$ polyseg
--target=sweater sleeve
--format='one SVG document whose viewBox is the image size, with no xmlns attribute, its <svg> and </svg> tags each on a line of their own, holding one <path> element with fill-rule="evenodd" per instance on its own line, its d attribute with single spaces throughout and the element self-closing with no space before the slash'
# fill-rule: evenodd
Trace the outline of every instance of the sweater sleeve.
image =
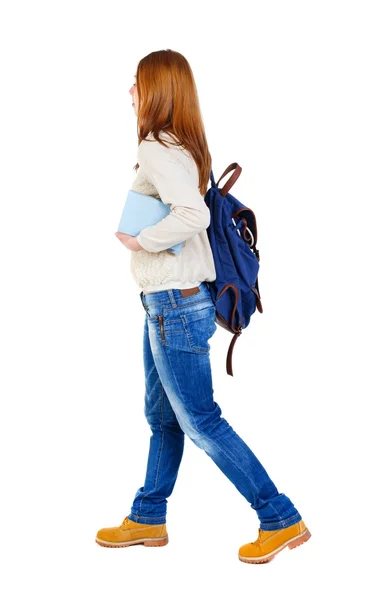
<svg viewBox="0 0 375 600">
<path fill-rule="evenodd" d="M 140 245 L 149 252 L 158 252 L 165 250 L 178 243 L 186 240 L 208 227 L 210 223 L 210 212 L 192 176 L 174 149 L 166 148 L 157 142 L 142 142 L 142 149 L 138 154 L 140 163 L 146 176 L 156 188 L 163 202 L 170 207 L 170 213 L 154 225 L 144 228 L 136 237 Z"/>
</svg>

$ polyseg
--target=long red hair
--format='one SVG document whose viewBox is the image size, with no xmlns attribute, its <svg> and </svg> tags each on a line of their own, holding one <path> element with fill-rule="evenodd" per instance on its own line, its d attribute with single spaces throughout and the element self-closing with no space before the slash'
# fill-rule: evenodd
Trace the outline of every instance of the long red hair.
<svg viewBox="0 0 375 600">
<path fill-rule="evenodd" d="M 138 98 L 137 131 L 139 145 L 151 131 L 157 141 L 165 145 L 158 136 L 162 130 L 172 135 L 176 141 L 176 145 L 181 145 L 190 153 L 196 164 L 199 174 L 199 188 L 201 195 L 205 195 L 210 175 L 211 165 L 211 156 L 209 151 L 195 82 L 191 67 L 185 57 L 177 51 L 167 49 L 153 52 L 147 55 L 139 61 L 136 72 L 136 78 Z M 139 162 L 134 168 L 139 169 Z"/>
</svg>

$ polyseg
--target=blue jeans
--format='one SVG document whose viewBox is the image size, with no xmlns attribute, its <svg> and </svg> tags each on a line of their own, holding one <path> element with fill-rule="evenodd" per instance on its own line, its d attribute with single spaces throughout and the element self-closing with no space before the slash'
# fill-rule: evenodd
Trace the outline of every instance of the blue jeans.
<svg viewBox="0 0 375 600">
<path fill-rule="evenodd" d="M 209 340 L 216 330 L 215 309 L 207 283 L 201 282 L 198 293 L 184 297 L 179 289 L 169 289 L 140 295 L 145 312 L 143 347 L 145 376 L 145 401 L 144 412 L 151 429 L 150 445 L 144 485 L 136 491 L 128 518 L 139 523 L 160 524 L 166 522 L 167 500 L 174 488 L 183 454 L 185 434 L 208 455 L 247 500 L 257 513 L 262 530 L 280 529 L 296 523 L 302 518 L 289 498 L 278 490 L 257 458 L 251 450 L 221 415 L 221 410 L 213 397 L 213 388 L 209 353 L 210 349 Z"/>
</svg>

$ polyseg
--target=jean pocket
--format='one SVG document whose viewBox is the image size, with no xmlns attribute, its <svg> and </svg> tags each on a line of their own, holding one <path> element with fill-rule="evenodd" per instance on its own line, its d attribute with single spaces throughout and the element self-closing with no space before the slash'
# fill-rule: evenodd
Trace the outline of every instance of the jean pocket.
<svg viewBox="0 0 375 600">
<path fill-rule="evenodd" d="M 216 311 L 215 307 L 212 303 L 199 309 L 181 314 L 181 317 L 185 333 L 192 351 L 198 353 L 208 353 L 210 350 L 210 345 L 208 341 L 213 335 L 217 329 L 216 320 L 215 322 Z"/>
</svg>

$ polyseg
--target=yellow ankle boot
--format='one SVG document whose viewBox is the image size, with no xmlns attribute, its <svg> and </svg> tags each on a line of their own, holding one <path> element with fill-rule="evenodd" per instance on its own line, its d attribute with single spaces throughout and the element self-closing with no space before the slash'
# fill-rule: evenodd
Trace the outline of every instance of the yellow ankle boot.
<svg viewBox="0 0 375 600">
<path fill-rule="evenodd" d="M 243 545 L 239 549 L 238 557 L 241 561 L 249 563 L 262 563 L 270 561 L 277 553 L 288 546 L 292 549 L 302 544 L 310 538 L 311 534 L 302 520 L 286 528 L 274 530 L 263 530 L 259 528 L 259 532 L 258 539 L 254 542 Z"/>
<path fill-rule="evenodd" d="M 124 547 L 136 544 L 144 544 L 144 546 L 164 546 L 169 542 L 166 527 L 166 523 L 153 525 L 135 522 L 126 517 L 121 525 L 116 527 L 100 529 L 97 533 L 95 541 L 101 546 L 110 547 Z"/>
</svg>

